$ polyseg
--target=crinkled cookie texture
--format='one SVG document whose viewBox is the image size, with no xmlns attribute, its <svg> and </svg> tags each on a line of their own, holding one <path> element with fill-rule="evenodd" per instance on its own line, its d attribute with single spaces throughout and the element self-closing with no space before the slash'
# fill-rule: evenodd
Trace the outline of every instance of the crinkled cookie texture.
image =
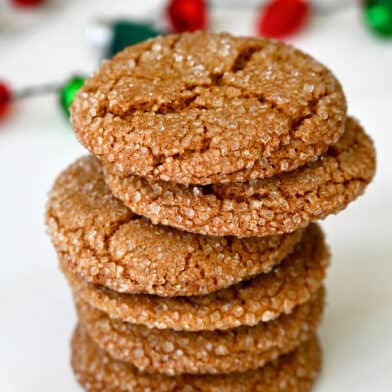
<svg viewBox="0 0 392 392">
<path fill-rule="evenodd" d="M 203 187 L 197 186 L 192 187 L 134 176 L 121 177 L 108 170 L 106 172 L 106 181 L 113 194 L 120 199 L 135 212 L 150 218 L 153 222 L 172 226 L 189 231 L 208 235 L 264 236 L 291 232 L 307 225 L 309 222 L 324 218 L 330 214 L 339 212 L 363 192 L 375 173 L 375 151 L 371 140 L 355 119 L 348 118 L 346 131 L 339 141 L 328 149 L 324 155 L 315 161 L 288 173 L 262 180 L 254 180 L 246 183 L 218 184 Z"/>
<path fill-rule="evenodd" d="M 102 312 L 89 306 L 86 302 L 76 299 L 77 308 L 81 323 L 91 337 L 99 347 L 110 354 L 113 358 L 130 363 L 142 371 L 174 375 L 186 373 L 191 374 L 217 374 L 236 372 L 242 372 L 264 366 L 268 362 L 283 354 L 288 353 L 313 336 L 320 322 L 324 303 L 324 292 L 321 288 L 308 302 L 294 309 L 292 313 L 282 316 L 275 320 L 266 323 L 262 322 L 253 327 L 241 327 L 224 331 L 190 332 L 152 329 L 112 319 Z"/>
<path fill-rule="evenodd" d="M 329 254 L 320 229 L 315 225 L 310 225 L 304 234 L 303 239 L 292 253 L 280 264 L 267 274 L 261 274 L 254 278 L 204 296 L 174 297 L 160 297 L 152 295 L 140 295 L 119 293 L 100 286 L 87 283 L 67 268 L 69 262 L 62 263 L 62 268 L 76 296 L 87 302 L 93 307 L 105 312 L 112 318 L 120 319 L 135 324 L 140 324 L 152 328 L 196 331 L 234 328 L 243 325 L 253 326 L 261 321 L 268 322 L 278 317 L 283 313 L 289 313 L 297 306 L 308 301 L 315 292 L 321 287 L 329 259 Z"/>
<path fill-rule="evenodd" d="M 197 32 L 156 38 L 128 48 L 103 65 L 97 73 L 85 83 L 71 108 L 71 120 L 78 139 L 116 175 L 135 175 L 184 184 L 206 184 L 239 181 L 269 177 L 279 173 L 295 169 L 323 153 L 329 145 L 334 144 L 345 130 L 346 101 L 339 83 L 328 69 L 304 53 L 286 44 L 259 38 L 239 37 L 208 32 Z"/>
<path fill-rule="evenodd" d="M 140 372 L 132 365 L 113 359 L 105 352 L 98 348 L 90 338 L 82 326 L 77 326 L 72 341 L 72 367 L 79 383 L 89 392 L 144 392 L 148 391 L 173 392 L 299 392 L 309 392 L 314 381 L 319 373 L 321 365 L 321 350 L 317 338 L 312 338 L 292 353 L 282 356 L 262 368 L 241 373 L 235 373 L 227 375 L 190 375 L 170 376 L 162 374 L 151 374 Z"/>
<path fill-rule="evenodd" d="M 50 235 L 60 258 L 69 263 L 66 267 L 88 282 L 101 285 L 116 291 L 131 293 L 146 293 L 164 296 L 195 295 L 205 294 L 221 289 L 258 274 L 268 272 L 288 255 L 301 238 L 303 230 L 288 235 L 246 239 L 215 237 L 191 234 L 172 228 L 154 225 L 134 214 L 111 194 L 104 181 L 101 166 L 96 158 L 89 156 L 80 159 L 60 174 L 52 189 L 47 209 L 47 223 Z"/>
</svg>

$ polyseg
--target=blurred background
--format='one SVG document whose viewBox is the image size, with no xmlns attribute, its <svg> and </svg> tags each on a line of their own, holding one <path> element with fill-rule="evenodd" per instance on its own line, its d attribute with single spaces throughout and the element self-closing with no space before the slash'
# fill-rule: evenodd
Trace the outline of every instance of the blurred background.
<svg viewBox="0 0 392 392">
<path fill-rule="evenodd" d="M 85 153 L 74 137 L 67 118 L 67 109 L 75 92 L 104 56 L 109 56 L 124 44 L 169 31 L 205 28 L 239 34 L 261 34 L 283 39 L 311 54 L 331 68 L 343 84 L 349 103 L 349 112 L 358 118 L 374 139 L 378 152 L 378 174 L 364 196 L 337 217 L 332 217 L 323 223 L 333 254 L 328 283 L 328 307 L 321 333 L 325 351 L 323 373 L 315 391 L 391 392 L 392 388 L 391 364 L 392 360 L 392 215 L 391 211 L 392 189 L 392 84 L 392 5 L 390 0 L 356 1 L 307 1 L 219 0 L 206 3 L 202 1 L 116 0 L 0 0 L 0 257 L 1 261 L 0 286 L 0 392 L 49 391 L 79 391 L 69 366 L 69 339 L 75 318 L 68 287 L 58 269 L 55 253 L 45 233 L 44 210 L 48 191 L 56 175 L 76 158 Z"/>
</svg>

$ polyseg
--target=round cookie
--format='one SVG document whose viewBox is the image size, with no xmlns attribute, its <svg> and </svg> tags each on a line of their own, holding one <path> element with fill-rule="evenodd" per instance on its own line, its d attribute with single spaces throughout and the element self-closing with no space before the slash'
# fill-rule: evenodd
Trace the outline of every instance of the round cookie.
<svg viewBox="0 0 392 392">
<path fill-rule="evenodd" d="M 222 331 L 213 331 L 191 332 L 153 329 L 112 319 L 102 312 L 89 306 L 86 302 L 76 299 L 76 303 L 80 321 L 90 336 L 100 348 L 109 353 L 113 358 L 127 362 L 142 371 L 175 375 L 184 373 L 193 374 L 219 374 L 235 372 L 242 372 L 264 366 L 268 362 L 283 354 L 290 352 L 306 340 L 313 336 L 320 322 L 324 305 L 324 290 L 320 289 L 308 302 L 295 308 L 292 313 L 283 315 L 277 319 L 266 323 L 262 322 L 253 327 L 246 326 Z"/>
<path fill-rule="evenodd" d="M 336 145 L 330 147 L 325 155 L 315 161 L 292 172 L 262 180 L 256 180 L 246 183 L 225 184 L 200 187 L 191 187 L 133 176 L 121 177 L 106 170 L 106 181 L 113 194 L 120 199 L 134 211 L 151 219 L 153 223 L 159 223 L 176 227 L 191 232 L 213 235 L 262 236 L 291 232 L 305 226 L 311 221 L 321 219 L 344 208 L 354 199 L 362 193 L 375 173 L 375 152 L 371 140 L 357 122 L 349 117 L 346 131 Z"/>
<path fill-rule="evenodd" d="M 346 111 L 346 102 L 340 84 L 328 69 L 306 54 L 286 44 L 261 38 L 237 37 L 225 33 L 198 32 L 159 37 L 128 48 L 103 65 L 95 75 L 87 81 L 71 107 L 71 121 L 77 136 L 83 145 L 95 155 L 117 175 L 135 175 L 184 184 L 206 184 L 239 181 L 268 177 L 297 168 L 323 153 L 330 145 L 335 143 L 344 131 Z"/>
<path fill-rule="evenodd" d="M 163 296 L 196 295 L 205 294 L 221 289 L 258 274 L 268 272 L 288 255 L 301 238 L 303 230 L 288 235 L 246 239 L 215 237 L 191 234 L 176 229 L 155 225 L 133 213 L 111 194 L 104 181 L 101 166 L 96 158 L 89 156 L 78 160 L 59 175 L 52 189 L 47 209 L 46 219 L 50 236 L 63 263 L 68 262 L 67 268 L 77 274 L 86 281 L 104 286 L 119 292 L 156 294 Z"/>
<path fill-rule="evenodd" d="M 151 328 L 196 331 L 234 328 L 243 325 L 255 325 L 261 321 L 267 322 L 276 318 L 283 313 L 289 313 L 297 306 L 309 300 L 312 295 L 321 287 L 328 261 L 329 255 L 320 229 L 315 225 L 310 225 L 304 234 L 303 240 L 296 248 L 282 263 L 267 274 L 262 274 L 248 281 L 244 281 L 225 289 L 203 296 L 177 297 L 161 297 L 150 295 L 135 295 L 118 293 L 100 286 L 86 283 L 67 268 L 68 262 L 61 265 L 76 295 L 94 307 L 106 313 L 112 318 L 117 318 L 135 324 L 141 324 Z"/>
<path fill-rule="evenodd" d="M 72 357 L 71 364 L 78 381 L 88 392 L 116 392 L 120 391 L 137 392 L 157 391 L 166 392 L 233 392 L 309 392 L 314 381 L 319 373 L 321 365 L 321 350 L 317 338 L 312 338 L 292 353 L 282 356 L 261 368 L 242 373 L 235 373 L 227 375 L 189 375 L 171 376 L 160 374 L 150 374 L 141 372 L 131 365 L 111 358 L 108 354 L 98 348 L 89 337 L 83 327 L 77 326 L 72 341 Z"/>
</svg>

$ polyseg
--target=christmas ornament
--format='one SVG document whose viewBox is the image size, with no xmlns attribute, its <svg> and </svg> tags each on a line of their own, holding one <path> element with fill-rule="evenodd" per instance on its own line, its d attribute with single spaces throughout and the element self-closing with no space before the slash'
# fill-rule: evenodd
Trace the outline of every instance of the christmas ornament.
<svg viewBox="0 0 392 392">
<path fill-rule="evenodd" d="M 68 118 L 70 115 L 69 109 L 78 91 L 83 85 L 86 78 L 81 75 L 75 75 L 66 81 L 65 83 L 59 84 L 52 83 L 39 86 L 29 87 L 14 92 L 6 83 L 0 81 L 0 122 L 2 118 L 4 118 L 10 107 L 14 101 L 44 94 L 55 93 L 59 95 L 59 103 L 61 109 Z"/>
<path fill-rule="evenodd" d="M 12 2 L 15 6 L 22 7 L 33 7 L 41 5 L 46 1 L 44 0 L 12 0 Z"/>
<path fill-rule="evenodd" d="M 370 0 L 365 1 L 364 12 L 365 20 L 370 28 L 376 33 L 381 36 L 386 37 L 392 37 L 392 0 Z"/>
<path fill-rule="evenodd" d="M 258 34 L 273 38 L 285 38 L 301 30 L 305 25 L 309 17 L 311 10 L 310 2 L 305 0 L 267 0 L 262 3 L 256 26 Z M 91 41 L 100 48 L 101 53 L 105 53 L 108 58 L 128 46 L 135 44 L 164 33 L 157 27 L 162 25 L 157 18 L 152 21 L 119 20 L 110 22 L 102 22 L 89 29 Z M 0 82 L 0 120 L 4 118 L 15 100 L 46 93 L 58 93 L 61 110 L 68 116 L 70 106 L 74 99 L 77 92 L 82 86 L 85 80 L 84 76 L 76 75 L 60 85 L 52 84 L 30 88 L 26 88 L 20 91 L 14 91 L 4 82 Z M 208 26 L 209 12 L 208 3 L 204 0 L 169 0 L 165 12 L 172 32 L 192 31 L 204 29 Z M 364 4 L 363 12 L 365 20 L 371 29 L 379 35 L 385 37 L 392 37 L 392 0 L 366 0 Z M 338 2 L 322 6 L 317 2 L 312 8 L 312 12 L 318 12 L 326 14 L 336 12 L 351 5 L 352 2 Z M 11 0 L 15 6 L 31 7 L 43 4 L 46 0 Z M 229 0 L 227 5 L 240 8 L 244 6 L 245 1 Z M 218 1 L 213 1 L 213 6 L 218 6 Z"/>
<path fill-rule="evenodd" d="M 285 38 L 299 31 L 305 26 L 311 11 L 310 1 L 304 0 L 229 0 L 225 2 L 226 7 L 241 8 L 254 5 L 256 1 L 260 6 L 260 12 L 257 20 L 256 29 L 258 34 L 273 38 Z M 162 24 L 159 20 L 158 13 L 149 21 L 140 21 L 126 20 L 99 22 L 88 28 L 87 33 L 90 42 L 103 53 L 105 58 L 111 57 L 119 51 L 130 45 L 138 43 L 165 32 L 161 30 Z M 223 3 L 216 0 L 208 3 L 204 0 L 169 0 L 165 9 L 167 21 L 172 32 L 180 33 L 180 32 L 204 29 L 208 27 L 209 14 L 211 7 L 217 7 Z M 326 14 L 339 11 L 343 8 L 351 6 L 351 2 L 343 2 L 336 0 L 327 4 L 312 3 L 312 11 Z"/>
<path fill-rule="evenodd" d="M 133 45 L 154 37 L 163 33 L 150 23 L 146 22 L 130 20 L 120 20 L 116 21 L 98 21 L 87 27 L 86 32 L 87 38 L 94 48 L 98 50 L 101 58 L 111 58 L 118 52 L 122 50 L 128 46 Z"/>
<path fill-rule="evenodd" d="M 179 33 L 188 31 L 190 32 L 205 29 L 208 23 L 208 10 L 206 1 L 202 0 L 170 0 L 168 4 L 166 12 L 170 28 L 174 32 Z"/>
<path fill-rule="evenodd" d="M 0 121 L 4 118 L 7 113 L 9 109 L 12 97 L 12 95 L 11 88 L 4 82 L 0 81 Z"/>
<path fill-rule="evenodd" d="M 60 105 L 64 113 L 65 113 L 68 118 L 70 114 L 69 108 L 75 98 L 77 92 L 83 85 L 86 78 L 80 75 L 76 75 L 70 79 L 60 88 L 59 97 Z"/>
<path fill-rule="evenodd" d="M 111 29 L 112 29 L 111 40 L 105 57 L 111 57 L 115 54 L 123 49 L 128 46 L 133 45 L 146 40 L 150 38 L 154 37 L 160 34 L 160 32 L 152 26 L 148 24 L 140 22 L 130 21 L 117 21 L 113 23 Z"/>
<path fill-rule="evenodd" d="M 307 20 L 310 13 L 310 5 L 308 1 L 302 0 L 271 0 L 266 6 L 262 8 L 257 23 L 257 32 L 261 35 L 272 38 L 285 38 L 297 32 L 303 28 Z"/>
</svg>

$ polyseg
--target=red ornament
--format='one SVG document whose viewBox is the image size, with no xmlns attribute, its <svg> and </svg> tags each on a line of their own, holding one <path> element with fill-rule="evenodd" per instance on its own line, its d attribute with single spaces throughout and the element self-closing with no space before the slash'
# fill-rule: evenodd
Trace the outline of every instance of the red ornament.
<svg viewBox="0 0 392 392">
<path fill-rule="evenodd" d="M 46 1 L 44 0 L 12 0 L 12 1 L 15 6 L 22 7 L 32 7 L 41 5 Z"/>
<path fill-rule="evenodd" d="M 4 117 L 8 110 L 11 102 L 12 97 L 12 93 L 10 88 L 9 87 L 6 83 L 0 81 L 0 120 Z"/>
<path fill-rule="evenodd" d="M 171 30 L 174 32 L 179 33 L 187 31 L 191 32 L 192 31 L 201 30 L 206 28 L 208 23 L 207 6 L 206 1 L 202 0 L 170 0 L 166 11 Z"/>
<path fill-rule="evenodd" d="M 308 18 L 310 11 L 310 5 L 308 1 L 302 0 L 271 0 L 266 6 L 262 8 L 257 24 L 257 32 L 261 35 L 272 38 L 283 38 L 291 35 L 302 29 Z"/>
</svg>

